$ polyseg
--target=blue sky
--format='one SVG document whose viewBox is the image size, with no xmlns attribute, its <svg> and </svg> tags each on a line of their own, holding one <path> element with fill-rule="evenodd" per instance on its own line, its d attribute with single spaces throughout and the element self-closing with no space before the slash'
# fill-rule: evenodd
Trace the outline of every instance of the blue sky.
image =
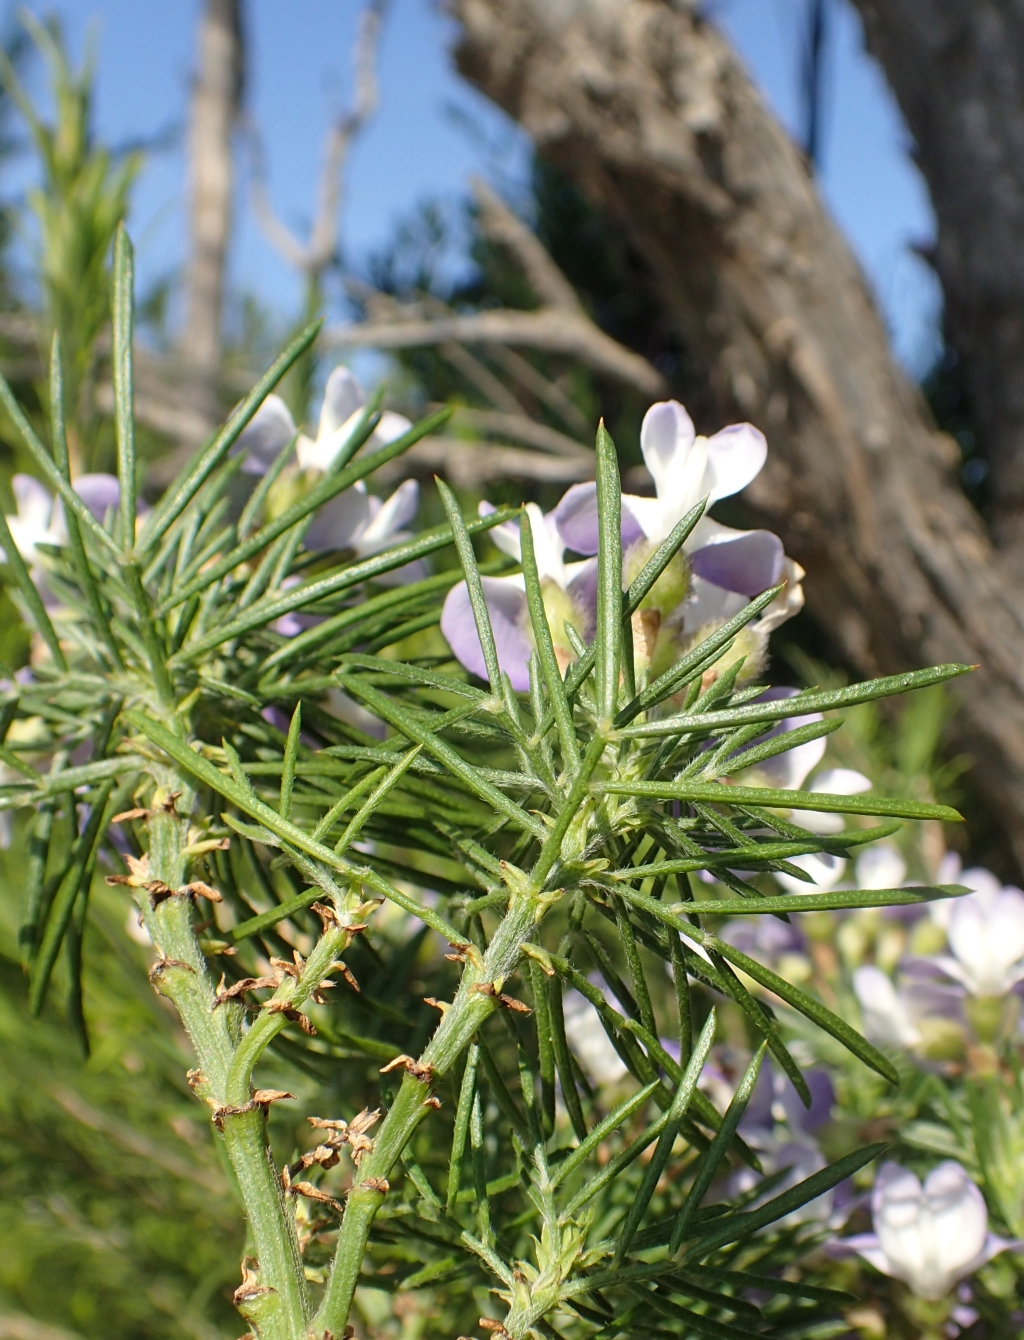
<svg viewBox="0 0 1024 1340">
<path fill-rule="evenodd" d="M 524 178 L 530 151 L 517 127 L 455 76 L 446 54 L 453 27 L 432 0 L 394 0 L 381 51 L 382 107 L 351 155 L 341 233 L 345 253 L 354 262 L 385 245 L 397 221 L 427 198 L 455 205 L 471 172 L 481 172 L 512 195 Z M 938 297 L 935 281 L 909 248 L 932 237 L 933 223 L 925 189 L 909 157 L 899 117 L 874 66 L 861 50 L 857 24 L 844 0 L 832 0 L 828 112 L 822 184 L 826 199 L 864 264 L 890 325 L 899 356 L 916 372 L 925 368 L 933 351 Z M 249 107 L 264 136 L 273 199 L 281 216 L 301 230 L 312 210 L 324 128 L 350 88 L 350 51 L 359 6 L 356 0 L 248 0 Z M 184 123 L 198 0 L 46 0 L 32 0 L 31 9 L 60 14 L 77 57 L 92 23 L 98 40 L 97 133 L 115 146 Z M 804 0 L 713 0 L 712 11 L 733 37 L 773 107 L 791 129 L 797 124 L 797 37 Z M 138 185 L 132 222 L 142 286 L 174 271 L 183 256 L 183 154 L 178 147 L 151 156 Z M 279 312 L 296 310 L 298 282 L 256 229 L 241 188 L 238 201 L 239 233 L 232 261 L 234 284 Z M 24 188 L 31 171 L 28 162 L 11 170 L 6 190 Z"/>
</svg>

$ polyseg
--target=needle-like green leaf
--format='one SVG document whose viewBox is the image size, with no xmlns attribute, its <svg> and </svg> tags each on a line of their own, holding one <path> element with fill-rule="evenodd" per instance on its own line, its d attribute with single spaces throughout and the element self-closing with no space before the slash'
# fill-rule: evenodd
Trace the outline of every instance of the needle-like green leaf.
<svg viewBox="0 0 1024 1340">
<path fill-rule="evenodd" d="M 708 1189 L 723 1160 L 752 1095 L 761 1069 L 768 1043 L 763 1042 L 757 1050 L 738 1086 L 709 1149 L 702 1154 L 698 1170 L 672 1232 L 668 1255 L 674 1256 Z"/>
<path fill-rule="evenodd" d="M 619 1266 L 627 1252 L 662 1175 L 712 1044 L 716 1026 L 716 1015 L 713 1008 L 710 1013 L 677 1088 L 653 1156 L 647 1166 L 642 1183 L 631 1204 L 617 1241 L 614 1256 L 614 1264 Z"/>
<path fill-rule="evenodd" d="M 596 696 L 598 719 L 607 730 L 614 718 L 618 692 L 623 634 L 622 612 L 621 488 L 615 447 L 602 422 L 598 427 L 596 443 L 596 469 L 598 525 L 598 581 L 596 627 Z"/>
<path fill-rule="evenodd" d="M 712 783 L 611 781 L 594 783 L 590 789 L 597 794 L 627 795 L 654 800 L 667 800 L 769 807 L 794 810 L 881 816 L 947 822 L 962 822 L 962 816 L 954 809 L 943 805 L 862 794 L 848 795 L 781 789 L 723 785 Z"/>
<path fill-rule="evenodd" d="M 833 710 L 883 698 L 944 682 L 972 671 L 974 666 L 947 664 L 909 673 L 881 678 L 839 689 L 806 691 L 792 698 L 748 704 L 699 715 L 684 713 L 633 726 L 624 726 L 618 732 L 620 738 L 668 735 L 678 735 L 691 730 L 709 731 L 757 722 L 770 722 L 808 713 Z"/>
</svg>

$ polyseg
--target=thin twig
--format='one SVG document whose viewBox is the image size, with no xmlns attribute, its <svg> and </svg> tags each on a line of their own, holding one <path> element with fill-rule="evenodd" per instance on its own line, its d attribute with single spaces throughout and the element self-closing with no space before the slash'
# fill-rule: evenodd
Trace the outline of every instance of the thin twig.
<svg viewBox="0 0 1024 1340">
<path fill-rule="evenodd" d="M 371 0 L 361 15 L 353 55 L 355 89 L 352 103 L 333 122 L 326 135 L 322 165 L 317 187 L 317 206 L 307 242 L 302 242 L 277 216 L 270 201 L 262 141 L 254 122 L 249 121 L 250 189 L 252 206 L 257 222 L 267 239 L 289 265 L 312 278 L 318 277 L 336 257 L 338 222 L 342 198 L 342 175 L 353 141 L 376 110 L 379 100 L 379 89 L 376 66 L 380 34 L 390 0 Z"/>
</svg>

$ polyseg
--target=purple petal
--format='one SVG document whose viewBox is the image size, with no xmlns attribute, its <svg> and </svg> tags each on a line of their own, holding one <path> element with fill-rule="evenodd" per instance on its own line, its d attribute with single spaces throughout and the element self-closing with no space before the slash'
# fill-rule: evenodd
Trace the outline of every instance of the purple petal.
<svg viewBox="0 0 1024 1340">
<path fill-rule="evenodd" d="M 782 575 L 785 554 L 781 540 L 771 532 L 763 529 L 743 533 L 735 537 L 706 545 L 691 555 L 690 559 L 693 572 L 707 581 L 726 590 L 752 597 L 761 593 L 777 583 Z"/>
<path fill-rule="evenodd" d="M 305 542 L 307 549 L 319 549 L 328 550 L 349 548 L 362 533 L 370 519 L 371 509 L 368 495 L 360 489 L 353 487 L 338 494 L 320 507 L 306 533 Z"/>
<path fill-rule="evenodd" d="M 593 637 L 596 624 L 597 594 L 597 564 L 595 560 L 580 566 L 580 570 L 569 583 L 567 589 L 584 618 L 584 627 L 578 630 L 586 643 Z M 562 629 L 552 629 L 556 639 L 562 636 Z"/>
<path fill-rule="evenodd" d="M 525 633 L 526 601 L 524 592 L 505 580 L 483 577 L 482 583 L 495 641 L 500 669 L 507 673 L 515 692 L 525 692 L 529 687 L 528 664 L 533 648 Z M 462 581 L 450 591 L 444 605 L 440 627 L 454 654 L 464 667 L 482 679 L 487 680 L 486 667 L 466 584 Z"/>
<path fill-rule="evenodd" d="M 119 506 L 120 498 L 119 482 L 114 475 L 103 473 L 88 473 L 79 476 L 74 482 L 74 490 L 86 505 L 97 521 L 102 523 L 108 513 Z"/>
<path fill-rule="evenodd" d="M 267 397 L 241 435 L 232 451 L 232 455 L 243 453 L 245 458 L 242 468 L 245 473 L 257 475 L 265 474 L 287 442 L 295 435 L 296 427 L 291 414 L 284 402 L 279 396 L 272 394 Z"/>
<path fill-rule="evenodd" d="M 598 553 L 598 522 L 596 484 L 591 482 L 574 485 L 568 490 L 557 506 L 554 513 L 558 531 L 566 546 L 576 553 L 589 556 Z M 627 507 L 623 505 L 621 521 L 622 542 L 624 550 L 643 537 L 643 531 Z"/>
</svg>

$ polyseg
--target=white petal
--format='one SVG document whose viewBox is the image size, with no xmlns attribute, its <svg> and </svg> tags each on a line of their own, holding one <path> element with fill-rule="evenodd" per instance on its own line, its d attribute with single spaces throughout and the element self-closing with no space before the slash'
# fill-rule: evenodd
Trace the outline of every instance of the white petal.
<svg viewBox="0 0 1024 1340">
<path fill-rule="evenodd" d="M 296 445 L 296 460 L 301 469 L 325 468 L 318 463 L 318 445 L 304 433 L 300 433 Z"/>
<path fill-rule="evenodd" d="M 718 626 L 734 616 L 750 603 L 746 597 L 738 593 L 729 592 L 695 575 L 691 581 L 690 595 L 683 607 L 683 628 L 689 634 L 711 625 Z"/>
<path fill-rule="evenodd" d="M 1004 995 L 1020 978 L 1019 962 L 1024 956 L 1024 894 L 1012 887 L 1006 887 L 993 896 L 990 889 L 984 888 L 957 901 L 951 910 L 947 930 L 949 945 L 959 963 L 973 993 L 979 995 Z"/>
<path fill-rule="evenodd" d="M 366 397 L 362 387 L 350 370 L 343 366 L 338 366 L 331 373 L 326 384 L 319 421 L 317 441 L 331 436 L 365 405 Z"/>
<path fill-rule="evenodd" d="M 667 538 L 679 518 L 668 520 L 672 510 L 664 500 L 665 495 L 654 498 L 623 494 L 622 499 L 623 508 L 630 513 L 647 539 L 656 544 Z"/>
<path fill-rule="evenodd" d="M 819 774 L 812 784 L 812 791 L 846 796 L 860 794 L 870 790 L 872 785 L 870 779 L 858 772 L 845 768 L 833 768 Z"/>
<path fill-rule="evenodd" d="M 231 454 L 243 454 L 246 459 L 243 469 L 248 473 L 264 474 L 297 430 L 291 413 L 283 399 L 272 393 L 264 401 L 238 440 Z"/>
<path fill-rule="evenodd" d="M 876 966 L 866 965 L 854 970 L 853 986 L 862 1010 L 864 1032 L 870 1041 L 881 1046 L 909 1047 L 915 1045 L 922 1039 L 911 1019 L 905 1003 L 898 994 L 890 978 Z"/>
<path fill-rule="evenodd" d="M 640 435 L 642 452 L 648 469 L 654 481 L 659 497 L 667 498 L 678 488 L 680 480 L 679 472 L 684 466 L 695 439 L 694 425 L 685 409 L 679 402 L 673 400 L 652 405 L 644 416 Z"/>
<path fill-rule="evenodd" d="M 16 502 L 18 519 L 41 533 L 47 530 L 54 500 L 41 482 L 29 475 L 18 473 L 13 476 L 11 483 Z"/>
<path fill-rule="evenodd" d="M 907 872 L 906 863 L 894 843 L 882 841 L 869 847 L 857 858 L 855 869 L 857 887 L 865 889 L 891 889 L 901 887 Z"/>
<path fill-rule="evenodd" d="M 957 882 L 961 882 L 976 893 L 994 900 L 1000 894 L 1002 887 L 1001 883 L 996 876 L 986 869 L 979 867 L 973 867 L 962 871 Z"/>
<path fill-rule="evenodd" d="M 370 501 L 365 491 L 353 488 L 345 490 L 322 505 L 317 512 L 306 534 L 305 544 L 308 549 L 342 549 L 351 547 L 361 537 L 370 521 Z"/>
<path fill-rule="evenodd" d="M 936 882 L 940 884 L 950 884 L 960 882 L 962 863 L 958 854 L 953 851 L 946 851 L 940 860 L 936 875 Z"/>
<path fill-rule="evenodd" d="M 827 892 L 837 884 L 842 877 L 846 864 L 845 859 L 826 853 L 812 853 L 789 858 L 790 862 L 810 874 L 814 882 L 810 884 L 784 872 L 777 872 L 776 877 L 789 893 L 798 894 Z"/>
<path fill-rule="evenodd" d="M 537 505 L 531 502 L 526 508 L 530 521 L 539 578 L 552 580 L 564 588 L 566 577 L 563 563 L 564 545 L 558 533 L 553 514 L 545 517 Z"/>
<path fill-rule="evenodd" d="M 409 419 L 397 412 L 386 410 L 382 413 L 380 420 L 369 441 L 369 449 L 375 450 L 393 441 L 407 433 L 413 425 Z"/>
<path fill-rule="evenodd" d="M 508 521 L 491 528 L 487 533 L 497 548 L 517 562 L 521 562 L 521 543 L 519 526 L 517 522 Z M 497 510 L 490 502 L 483 500 L 478 505 L 478 513 L 481 518 L 489 516 Z"/>
<path fill-rule="evenodd" d="M 982 1253 L 988 1232 L 987 1210 L 981 1192 L 958 1162 L 950 1160 L 938 1165 L 926 1178 L 923 1191 L 932 1222 L 937 1266 L 954 1283 Z"/>
<path fill-rule="evenodd" d="M 787 556 L 784 560 L 783 574 L 787 583 L 786 589 L 765 609 L 758 621 L 758 627 L 767 634 L 793 617 L 804 607 L 805 597 L 801 582 L 806 574 L 800 565 Z"/>
<path fill-rule="evenodd" d="M 708 471 L 710 487 L 710 502 L 736 494 L 754 479 L 763 467 L 767 456 L 767 442 L 762 433 L 751 425 L 746 423 L 729 426 L 708 439 Z"/>
<path fill-rule="evenodd" d="M 418 508 L 419 494 L 418 482 L 410 479 L 404 481 L 388 499 L 374 510 L 374 515 L 359 536 L 360 544 L 364 546 L 390 543 L 393 534 L 412 521 Z"/>
<path fill-rule="evenodd" d="M 596 1009 L 590 1001 L 572 988 L 566 992 L 563 1002 L 563 1011 L 566 1036 L 574 1052 L 587 1074 L 599 1084 L 614 1084 L 627 1074 L 627 1069 L 605 1032 Z"/>
<path fill-rule="evenodd" d="M 843 831 L 846 824 L 840 815 L 831 813 L 794 809 L 789 813 L 792 821 L 814 833 L 821 835 L 832 835 Z"/>
</svg>

